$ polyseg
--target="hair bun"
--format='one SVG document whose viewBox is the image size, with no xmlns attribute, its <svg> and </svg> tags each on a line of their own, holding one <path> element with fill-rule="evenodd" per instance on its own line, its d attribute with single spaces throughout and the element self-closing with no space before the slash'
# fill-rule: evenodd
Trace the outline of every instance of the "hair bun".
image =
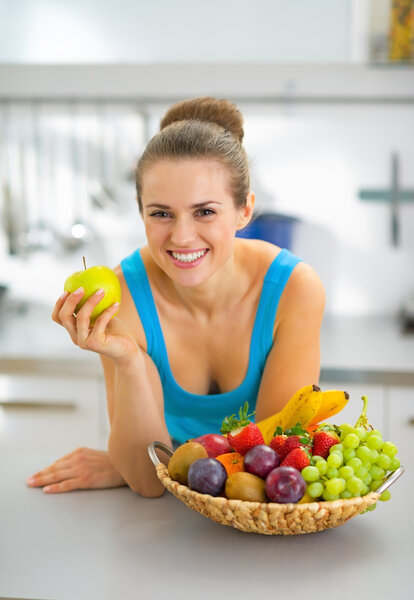
<svg viewBox="0 0 414 600">
<path fill-rule="evenodd" d="M 177 121 L 192 120 L 207 121 L 218 125 L 230 131 L 241 144 L 244 135 L 243 124 L 243 116 L 235 104 L 226 99 L 217 99 L 212 97 L 204 96 L 196 98 L 181 101 L 171 106 L 161 121 L 160 126 L 160 130 Z"/>
</svg>

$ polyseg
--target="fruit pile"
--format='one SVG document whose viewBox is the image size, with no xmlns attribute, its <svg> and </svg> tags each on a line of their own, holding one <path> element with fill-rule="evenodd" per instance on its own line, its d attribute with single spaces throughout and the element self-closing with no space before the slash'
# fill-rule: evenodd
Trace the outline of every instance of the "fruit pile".
<svg viewBox="0 0 414 600">
<path fill-rule="evenodd" d="M 392 442 L 384 441 L 379 430 L 372 428 L 367 419 L 368 398 L 363 396 L 363 410 L 355 425 L 345 423 L 339 426 L 314 422 L 314 416 L 308 415 L 307 420 L 284 429 L 279 423 L 270 437 L 266 432 L 269 421 L 280 422 L 280 413 L 257 424 L 249 420 L 248 403 L 240 408 L 238 416 L 232 415 L 224 419 L 220 434 L 205 434 L 178 447 L 169 461 L 168 471 L 171 478 L 197 492 L 210 495 L 255 502 L 300 503 L 341 499 L 363 496 L 379 487 L 389 471 L 396 471 L 401 466 L 397 455 L 397 448 Z M 298 391 L 288 404 L 299 406 L 297 398 L 320 392 L 316 385 Z M 378 499 L 385 500 L 390 499 L 390 492 L 386 489 Z M 373 504 L 365 510 L 373 510 L 377 504 Z"/>
</svg>

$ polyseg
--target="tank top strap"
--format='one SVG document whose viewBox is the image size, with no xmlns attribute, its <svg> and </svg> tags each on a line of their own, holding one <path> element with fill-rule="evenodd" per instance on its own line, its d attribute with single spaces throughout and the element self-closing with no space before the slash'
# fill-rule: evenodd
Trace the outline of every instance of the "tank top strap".
<svg viewBox="0 0 414 600">
<path fill-rule="evenodd" d="M 273 344 L 273 333 L 275 318 L 281 295 L 294 268 L 302 259 L 296 256 L 286 249 L 282 249 L 272 262 L 265 276 L 261 295 L 257 313 L 257 325 L 255 345 L 259 353 L 267 355 Z"/>
<path fill-rule="evenodd" d="M 159 358 L 160 350 L 158 340 L 158 332 L 156 327 L 158 320 L 156 313 L 156 308 L 145 267 L 140 253 L 140 249 L 138 249 L 125 258 L 120 263 L 124 277 L 134 302 L 135 306 L 140 318 L 145 333 L 147 344 L 147 353 L 155 358 Z"/>
</svg>

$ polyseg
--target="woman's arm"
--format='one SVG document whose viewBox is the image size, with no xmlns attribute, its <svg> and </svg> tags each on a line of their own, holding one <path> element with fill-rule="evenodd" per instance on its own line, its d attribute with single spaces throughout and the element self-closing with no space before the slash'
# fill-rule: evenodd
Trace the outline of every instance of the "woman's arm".
<svg viewBox="0 0 414 600">
<path fill-rule="evenodd" d="M 318 383 L 320 372 L 320 331 L 325 304 L 325 292 L 320 278 L 310 266 L 304 263 L 299 263 L 293 271 L 282 294 L 277 313 L 277 327 L 273 346 L 268 356 L 263 375 L 257 401 L 255 418 L 256 422 L 268 417 L 282 409 L 296 391 L 307 384 Z"/>
<path fill-rule="evenodd" d="M 111 430 L 108 445 L 109 458 L 114 466 L 134 492 L 149 497 L 158 497 L 165 491 L 157 476 L 147 450 L 148 444 L 155 440 L 160 441 L 171 447 L 172 443 L 165 422 L 163 408 L 163 396 L 160 378 L 155 365 L 147 353 L 141 349 L 138 355 L 131 361 L 115 365 L 113 376 L 113 384 L 108 388 L 113 390 L 113 399 L 109 398 L 109 410 L 112 415 Z"/>
</svg>

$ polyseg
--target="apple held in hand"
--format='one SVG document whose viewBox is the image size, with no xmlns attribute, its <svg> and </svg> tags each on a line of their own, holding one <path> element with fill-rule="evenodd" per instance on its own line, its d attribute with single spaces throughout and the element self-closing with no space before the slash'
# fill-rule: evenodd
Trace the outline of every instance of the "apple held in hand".
<svg viewBox="0 0 414 600">
<path fill-rule="evenodd" d="M 86 268 L 85 257 L 84 262 L 85 269 L 74 273 L 67 278 L 64 285 L 64 290 L 71 293 L 81 287 L 83 288 L 85 293 L 75 309 L 75 315 L 79 311 L 88 298 L 101 288 L 106 292 L 101 301 L 97 304 L 92 312 L 90 320 L 92 326 L 100 314 L 107 308 L 113 304 L 121 301 L 121 289 L 119 279 L 113 270 L 106 266 L 97 266 Z M 117 311 L 113 316 L 119 312 Z"/>
</svg>

